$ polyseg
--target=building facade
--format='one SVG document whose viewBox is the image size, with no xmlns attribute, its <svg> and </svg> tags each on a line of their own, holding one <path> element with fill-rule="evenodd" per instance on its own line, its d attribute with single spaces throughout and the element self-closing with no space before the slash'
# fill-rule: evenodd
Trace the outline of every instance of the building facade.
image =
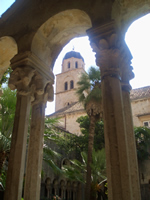
<svg viewBox="0 0 150 200">
<path fill-rule="evenodd" d="M 55 109 L 55 113 L 54 113 L 48 117 L 60 117 L 60 127 L 66 131 L 79 135 L 81 132 L 79 126 L 79 124 L 75 121 L 81 116 L 86 115 L 86 113 L 82 104 L 78 102 L 78 97 L 76 93 L 77 85 L 77 83 L 82 73 L 85 73 L 84 63 L 84 59 L 83 58 L 79 52 L 72 51 L 67 53 L 66 54 L 63 59 L 62 64 L 62 68 L 61 73 L 56 75 L 56 91 L 55 95 L 56 95 Z"/>
</svg>

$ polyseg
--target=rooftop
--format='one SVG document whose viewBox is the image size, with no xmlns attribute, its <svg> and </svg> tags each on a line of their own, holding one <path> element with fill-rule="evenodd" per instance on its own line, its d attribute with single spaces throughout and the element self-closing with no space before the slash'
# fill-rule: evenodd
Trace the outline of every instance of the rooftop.
<svg viewBox="0 0 150 200">
<path fill-rule="evenodd" d="M 130 97 L 131 100 L 141 99 L 150 97 L 150 86 L 146 86 L 146 87 L 139 88 L 131 90 Z"/>
<path fill-rule="evenodd" d="M 63 60 L 74 57 L 75 58 L 82 59 L 84 63 L 84 60 L 80 53 L 79 52 L 71 51 L 69 52 L 67 52 L 64 57 Z"/>
</svg>

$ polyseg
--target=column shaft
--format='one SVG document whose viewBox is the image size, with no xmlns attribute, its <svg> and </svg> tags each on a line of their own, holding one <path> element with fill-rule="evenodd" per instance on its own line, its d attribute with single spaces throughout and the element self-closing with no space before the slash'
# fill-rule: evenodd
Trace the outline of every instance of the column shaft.
<svg viewBox="0 0 150 200">
<path fill-rule="evenodd" d="M 105 136 L 105 141 L 106 157 L 107 167 L 108 189 L 108 195 L 109 200 L 131 200 L 132 198 L 131 184 L 129 166 L 128 152 L 127 147 L 127 143 L 125 125 L 123 112 L 122 95 L 121 91 L 120 80 L 119 79 L 109 75 L 104 77 L 102 81 L 102 92 L 103 100 L 104 118 L 104 122 L 105 130 L 104 128 Z"/>
<path fill-rule="evenodd" d="M 13 131 L 12 136 L 11 148 L 9 160 L 9 165 L 7 175 L 7 177 L 5 195 L 4 199 L 7 200 L 19 200 L 21 199 L 23 180 L 23 178 L 25 163 L 26 146 L 27 138 L 28 126 L 30 107 L 30 95 L 24 96 L 17 94 L 17 98 L 16 111 L 15 115 Z"/>
<path fill-rule="evenodd" d="M 122 93 L 123 98 L 124 114 L 125 118 L 126 132 L 127 140 L 129 155 L 129 163 L 131 175 L 131 183 L 133 196 L 133 200 L 140 200 L 141 198 L 139 182 L 139 177 L 138 168 L 137 159 L 136 146 L 134 133 L 133 126 L 132 112 L 131 109 L 130 96 L 129 92 L 125 90 L 123 90 Z"/>
<path fill-rule="evenodd" d="M 24 196 L 24 200 L 37 200 L 40 198 L 40 194 L 41 174 L 42 165 L 43 149 L 43 140 L 45 112 L 45 103 L 39 103 L 34 105 L 33 104 L 32 110 L 31 127 L 30 132 L 30 136 L 28 152 L 27 165 L 26 170 L 25 185 Z"/>
</svg>

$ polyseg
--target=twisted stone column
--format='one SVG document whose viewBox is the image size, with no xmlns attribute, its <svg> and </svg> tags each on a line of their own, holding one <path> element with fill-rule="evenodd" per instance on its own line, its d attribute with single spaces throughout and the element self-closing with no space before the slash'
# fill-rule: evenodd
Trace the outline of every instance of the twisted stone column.
<svg viewBox="0 0 150 200">
<path fill-rule="evenodd" d="M 6 200 L 10 199 L 11 200 L 19 200 L 21 199 L 22 191 L 23 179 L 25 162 L 26 146 L 27 138 L 28 126 L 30 107 L 31 97 L 32 87 L 30 87 L 31 80 L 34 75 L 34 69 L 29 67 L 23 66 L 22 67 L 18 67 L 14 69 L 10 76 L 9 82 L 9 86 L 11 90 L 17 89 L 17 100 L 14 124 L 12 135 L 11 148 L 9 159 L 9 164 L 8 168 L 6 186 L 5 195 L 4 199 Z M 12 66 L 13 68 L 13 63 Z"/>
<path fill-rule="evenodd" d="M 88 33 L 91 43 L 92 48 L 96 53 L 96 64 L 100 67 L 102 80 L 102 94 L 103 102 L 104 124 L 105 142 L 106 160 L 107 168 L 108 188 L 108 192 L 109 200 L 133 200 L 133 192 L 131 171 L 130 162 L 132 158 L 128 150 L 128 140 L 127 133 L 125 116 L 124 111 L 124 105 L 122 93 L 121 82 L 121 66 L 124 55 L 124 41 L 120 39 L 119 35 L 117 35 L 115 28 L 115 24 L 112 20 L 111 22 L 104 25 L 98 28 L 89 30 Z M 136 183 L 136 190 L 139 194 L 139 188 Z"/>
</svg>

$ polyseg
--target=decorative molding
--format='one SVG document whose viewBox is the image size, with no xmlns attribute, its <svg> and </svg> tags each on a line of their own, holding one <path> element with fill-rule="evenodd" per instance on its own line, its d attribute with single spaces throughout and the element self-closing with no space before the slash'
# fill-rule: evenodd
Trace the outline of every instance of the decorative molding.
<svg viewBox="0 0 150 200">
<path fill-rule="evenodd" d="M 102 78 L 103 80 L 106 76 L 110 76 L 116 78 L 117 78 L 122 81 L 128 83 L 134 76 L 133 71 L 132 73 L 132 68 L 130 65 L 132 57 L 132 56 L 124 40 L 121 36 L 121 35 L 117 29 L 114 21 L 111 21 L 99 27 L 90 29 L 87 31 L 87 35 L 88 33 L 91 44 L 91 48 L 92 47 L 94 52 L 96 52 L 96 62 L 99 67 L 100 67 Z"/>
<path fill-rule="evenodd" d="M 18 67 L 14 69 L 10 76 L 9 82 L 8 84 L 10 88 L 10 89 L 14 90 L 17 89 L 18 94 L 23 95 L 31 95 L 31 100 L 32 104 L 35 104 L 41 102 L 45 102 L 45 104 L 47 100 L 49 101 L 53 101 L 53 93 L 54 95 L 53 87 L 51 81 L 42 76 L 40 73 L 33 68 L 28 66 L 21 66 L 23 67 Z"/>
<path fill-rule="evenodd" d="M 11 59 L 11 65 L 12 69 L 14 69 L 18 67 L 24 66 L 28 66 L 32 67 L 38 71 L 42 76 L 46 77 L 46 79 L 50 80 L 53 85 L 54 81 L 54 76 L 52 71 L 48 66 L 43 63 L 43 61 L 39 59 L 36 55 L 29 51 L 26 51 L 26 52 L 18 54 Z"/>
</svg>

